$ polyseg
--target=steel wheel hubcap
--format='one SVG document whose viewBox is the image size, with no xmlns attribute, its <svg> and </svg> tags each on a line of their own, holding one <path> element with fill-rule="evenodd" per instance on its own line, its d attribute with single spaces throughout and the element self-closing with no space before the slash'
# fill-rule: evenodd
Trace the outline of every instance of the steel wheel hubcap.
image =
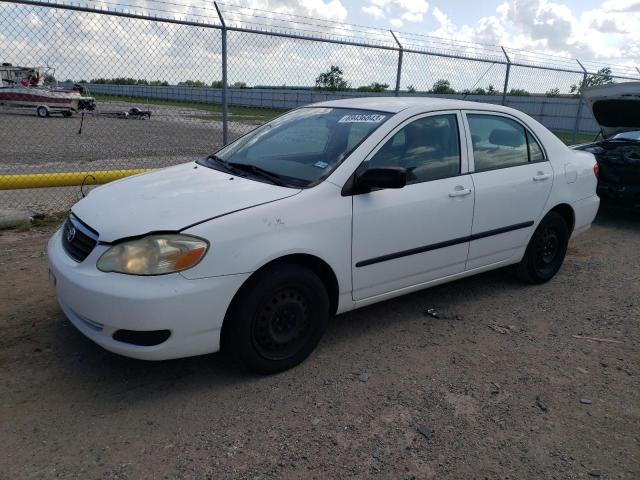
<svg viewBox="0 0 640 480">
<path fill-rule="evenodd" d="M 559 240 L 555 232 L 551 229 L 545 229 L 542 233 L 538 248 L 537 256 L 542 267 L 543 266 L 547 266 L 553 263 L 557 256 L 559 249 Z"/>
<path fill-rule="evenodd" d="M 307 301 L 297 289 L 287 288 L 277 292 L 267 301 L 261 307 L 258 312 L 253 325 L 253 338 L 254 344 L 261 355 L 269 359 L 275 360 L 287 358 L 298 351 L 308 338 L 311 330 Z"/>
</svg>

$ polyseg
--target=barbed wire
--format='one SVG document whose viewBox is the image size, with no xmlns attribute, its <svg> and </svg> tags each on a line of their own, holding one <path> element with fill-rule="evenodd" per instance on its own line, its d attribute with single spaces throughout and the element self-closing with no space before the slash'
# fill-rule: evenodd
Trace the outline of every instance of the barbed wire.
<svg viewBox="0 0 640 480">
<path fill-rule="evenodd" d="M 225 1 L 219 3 L 223 16 L 227 15 L 233 17 L 224 19 L 233 24 L 232 28 L 246 29 L 261 33 L 269 33 L 272 28 L 282 35 L 308 36 L 310 40 L 352 42 L 393 49 L 398 49 L 390 31 L 379 28 L 279 11 L 273 11 Z M 164 19 L 171 20 L 188 19 L 196 23 L 221 28 L 221 23 L 215 7 L 203 0 L 196 0 L 197 3 L 166 0 L 148 0 L 145 5 L 106 0 L 84 0 L 85 4 L 105 12 L 131 13 L 153 19 Z M 446 38 L 433 35 L 413 32 L 395 31 L 400 39 L 403 48 L 426 53 L 442 54 L 472 60 L 501 62 L 505 60 L 500 45 L 466 40 Z M 575 59 L 563 56 L 514 48 L 506 46 L 506 50 L 517 58 L 519 63 L 536 67 L 548 66 L 578 72 L 582 72 Z M 599 70 L 605 67 L 634 77 L 639 74 L 634 67 L 601 62 L 596 60 L 583 60 L 583 64 L 593 66 L 592 70 Z M 61 0 L 40 0 L 36 3 L 49 5 L 54 8 L 78 7 L 82 4 Z M 10 0 L 0 0 L 3 3 L 16 3 Z M 29 4 L 30 0 L 24 0 L 17 3 Z M 173 7 L 186 10 L 176 11 Z M 200 13 L 192 12 L 197 9 Z"/>
</svg>

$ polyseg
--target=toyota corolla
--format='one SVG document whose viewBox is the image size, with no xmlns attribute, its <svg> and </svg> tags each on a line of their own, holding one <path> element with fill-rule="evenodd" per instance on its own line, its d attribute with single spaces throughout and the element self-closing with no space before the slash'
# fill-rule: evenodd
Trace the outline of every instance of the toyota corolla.
<svg viewBox="0 0 640 480">
<path fill-rule="evenodd" d="M 67 221 L 48 243 L 50 274 L 62 311 L 83 334 L 110 351 L 142 359 L 159 360 L 211 353 L 223 348 L 255 371 L 266 373 L 284 370 L 302 362 L 315 349 L 331 316 L 431 286 L 513 264 L 522 279 L 533 284 L 550 280 L 560 270 L 570 238 L 590 227 L 599 206 L 594 156 L 588 152 L 571 151 L 543 126 L 521 112 L 506 107 L 460 101 L 423 98 L 362 98 L 319 103 L 289 112 L 251 132 L 204 159 L 120 180 L 96 189 L 74 206 Z"/>
</svg>

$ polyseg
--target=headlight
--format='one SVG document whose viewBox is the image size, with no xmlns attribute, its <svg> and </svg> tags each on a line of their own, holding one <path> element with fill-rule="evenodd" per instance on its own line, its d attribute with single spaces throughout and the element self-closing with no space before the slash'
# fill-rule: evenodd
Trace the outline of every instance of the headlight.
<svg viewBox="0 0 640 480">
<path fill-rule="evenodd" d="M 158 234 L 148 236 L 137 240 L 127 241 L 113 246 L 102 255 L 98 261 L 97 268 L 104 272 L 115 272 L 136 275 L 158 275 L 176 272 L 188 269 L 196 265 L 204 256 L 208 247 L 208 242 L 200 238 L 178 234 Z"/>
</svg>

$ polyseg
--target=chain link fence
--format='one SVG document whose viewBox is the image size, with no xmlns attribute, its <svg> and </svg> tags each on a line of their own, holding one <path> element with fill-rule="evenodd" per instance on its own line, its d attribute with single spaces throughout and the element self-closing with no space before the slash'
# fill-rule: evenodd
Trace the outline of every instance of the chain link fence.
<svg viewBox="0 0 640 480">
<path fill-rule="evenodd" d="M 3 79 L 0 97 L 0 207 L 25 207 L 40 212 L 63 210 L 79 199 L 91 186 L 147 170 L 187 162 L 213 152 L 226 143 L 291 108 L 323 100 L 374 95 L 418 96 L 431 95 L 503 104 L 523 111 L 573 141 L 592 137 L 599 131 L 579 95 L 583 85 L 640 79 L 640 71 L 491 46 L 314 19 L 224 3 L 193 2 L 188 5 L 166 0 L 152 0 L 144 7 L 123 2 L 89 1 L 84 5 L 23 0 L 0 0 L 0 71 Z M 93 99 L 82 109 L 78 99 Z"/>
</svg>

